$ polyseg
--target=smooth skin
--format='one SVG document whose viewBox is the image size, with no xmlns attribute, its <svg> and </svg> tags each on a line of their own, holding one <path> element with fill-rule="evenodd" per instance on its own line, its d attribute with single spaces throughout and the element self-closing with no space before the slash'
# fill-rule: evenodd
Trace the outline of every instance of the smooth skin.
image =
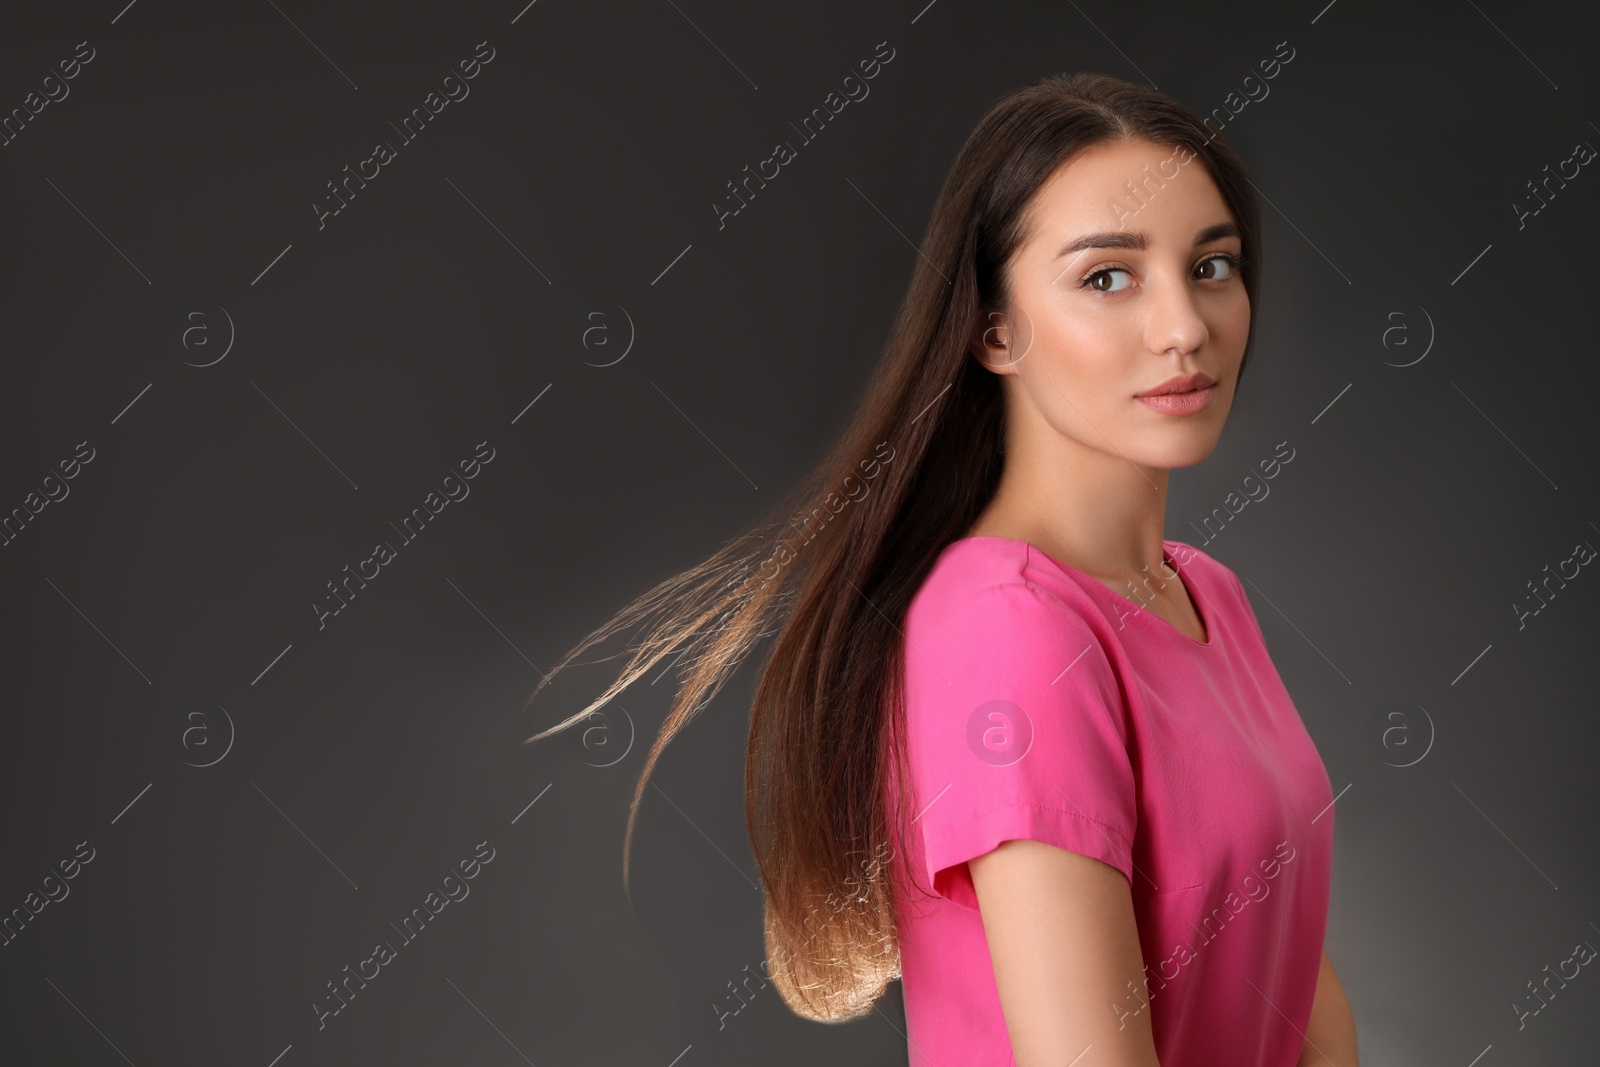
<svg viewBox="0 0 1600 1067">
<path fill-rule="evenodd" d="M 1041 186 L 1029 208 L 1030 233 L 1008 265 L 1012 305 L 986 313 L 974 329 L 970 352 L 988 369 L 1001 376 L 1007 408 L 1006 461 L 996 496 L 968 533 L 1023 539 L 1128 597 L 1131 580 L 1146 608 L 1200 641 L 1206 636 L 1186 589 L 1161 562 L 1169 470 L 1199 463 L 1214 450 L 1230 411 L 1251 317 L 1248 296 L 1233 261 L 1243 253 L 1239 234 L 1216 228 L 1236 221 L 1200 161 L 1191 159 L 1140 205 L 1129 198 L 1124 182 L 1142 183 L 1145 171 L 1172 174 L 1174 149 L 1139 140 L 1104 142 L 1080 153 Z M 1083 1053 L 1083 1067 L 1151 1067 L 1157 1063 L 1148 1008 L 1134 1011 L 1144 994 L 1143 964 L 1130 884 L 1118 869 L 1098 860 L 1034 840 L 1010 840 L 968 863 L 990 949 L 999 997 L 1018 1067 L 1066 1067 Z M 1300 1067 L 1357 1067 L 1354 1019 L 1325 950 Z M 1134 397 L 1172 377 L 1200 371 L 1217 380 L 1216 397 L 1202 413 L 1175 415 L 1153 410 Z M 1064 246 L 1090 234 L 1111 235 L 1089 247 L 1060 254 Z"/>
<path fill-rule="evenodd" d="M 989 947 L 999 997 L 1017 1067 L 1064 1067 L 1075 1062 L 1084 1067 L 1158 1067 L 1149 1009 L 1139 1010 L 1138 1003 L 1146 998 L 1141 950 L 1129 883 L 1119 870 L 1099 860 L 1035 840 L 1013 839 L 968 862 Z"/>
<path fill-rule="evenodd" d="M 1296 1067 L 1359 1067 L 1357 1037 L 1351 1005 L 1334 969 L 1325 947 L 1305 1043 Z"/>
</svg>

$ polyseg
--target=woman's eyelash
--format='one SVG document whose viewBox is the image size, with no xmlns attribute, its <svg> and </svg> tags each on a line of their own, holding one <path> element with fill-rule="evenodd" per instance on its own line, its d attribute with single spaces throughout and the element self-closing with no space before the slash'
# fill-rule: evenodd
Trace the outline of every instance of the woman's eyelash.
<svg viewBox="0 0 1600 1067">
<path fill-rule="evenodd" d="M 1200 262 L 1204 263 L 1214 259 L 1222 259 L 1228 262 L 1233 270 L 1238 270 L 1249 261 L 1243 254 L 1237 255 L 1226 253 L 1216 253 L 1206 257 Z M 1078 288 L 1089 288 L 1089 281 L 1101 274 L 1119 270 L 1127 272 L 1129 268 L 1113 265 L 1098 268 L 1086 274 L 1079 279 Z"/>
</svg>

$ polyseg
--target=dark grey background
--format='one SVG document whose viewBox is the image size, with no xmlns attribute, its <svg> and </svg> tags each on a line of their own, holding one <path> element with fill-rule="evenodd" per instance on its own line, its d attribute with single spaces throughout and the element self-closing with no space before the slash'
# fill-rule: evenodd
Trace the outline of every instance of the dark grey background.
<svg viewBox="0 0 1600 1067">
<path fill-rule="evenodd" d="M 1151 83 L 1202 112 L 1218 107 L 1286 40 L 1295 57 L 1225 128 L 1264 197 L 1265 272 L 1253 360 L 1219 449 L 1173 479 L 1167 535 L 1204 548 L 1239 573 L 1339 794 L 1329 948 L 1353 1002 L 1366 1065 L 1571 1062 L 1594 1049 L 1600 981 L 1586 970 L 1519 1031 L 1514 1005 L 1583 940 L 1598 945 L 1594 672 L 1600 580 L 1586 569 L 1520 629 L 1514 606 L 1581 541 L 1600 546 L 1594 459 L 1597 174 L 1588 166 L 1520 229 L 1513 205 L 1582 140 L 1598 146 L 1594 18 L 1557 3 L 1132 5 L 651 2 L 421 5 L 116 1 L 0 9 L 0 115 L 17 106 L 84 40 L 96 56 L 0 155 L 4 226 L 0 514 L 10 514 L 85 440 L 96 457 L 0 551 L 4 644 L 2 915 L 23 904 L 81 841 L 95 856 L 0 954 L 6 1062 L 77 1064 L 894 1064 L 906 1059 L 898 984 L 866 1020 L 833 1028 L 796 1019 L 769 985 L 730 1017 L 729 987 L 762 959 L 761 902 L 742 822 L 742 755 L 753 668 L 747 667 L 666 755 L 639 818 L 631 907 L 619 881 L 626 806 L 673 677 L 631 688 L 602 728 L 519 748 L 518 740 L 580 708 L 612 675 L 582 667 L 519 713 L 543 669 L 634 595 L 712 552 L 810 468 L 847 421 L 887 334 L 940 182 L 976 120 L 1000 94 L 1051 70 L 1095 69 Z M 319 1031 L 314 1004 L 483 840 L 496 850 L 469 889 Z M 877 79 L 722 230 L 711 206 L 884 40 L 896 51 Z M 485 439 L 496 458 L 323 630 L 311 606 Z M 483 40 L 496 58 L 321 231 L 313 205 Z M 1208 540 L 1197 528 L 1284 441 L 1295 451 L 1269 489 Z"/>
</svg>

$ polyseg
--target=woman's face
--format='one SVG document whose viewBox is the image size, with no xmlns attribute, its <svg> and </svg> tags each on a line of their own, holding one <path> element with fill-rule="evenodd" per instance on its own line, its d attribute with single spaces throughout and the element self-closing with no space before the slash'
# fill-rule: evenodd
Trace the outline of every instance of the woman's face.
<svg viewBox="0 0 1600 1067">
<path fill-rule="evenodd" d="M 1009 315 L 993 314 L 979 324 L 985 365 L 1011 377 L 1009 404 L 1026 404 L 1022 424 L 1036 431 L 1047 428 L 1075 449 L 1088 449 L 1145 467 L 1167 469 L 1199 463 L 1214 449 L 1230 410 L 1252 313 L 1237 262 L 1243 246 L 1231 213 L 1201 161 L 1188 152 L 1139 140 L 1094 145 L 1061 167 L 1038 191 L 1030 206 L 1031 232 L 1008 266 L 1012 303 Z M 1151 404 L 1137 398 L 1174 378 L 1200 373 L 1216 385 L 1177 404 Z"/>
</svg>

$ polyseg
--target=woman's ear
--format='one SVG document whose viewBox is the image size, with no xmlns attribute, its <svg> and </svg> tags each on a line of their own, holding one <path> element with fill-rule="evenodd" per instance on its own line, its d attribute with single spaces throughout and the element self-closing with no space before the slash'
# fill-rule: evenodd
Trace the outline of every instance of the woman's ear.
<svg viewBox="0 0 1600 1067">
<path fill-rule="evenodd" d="M 984 306 L 980 311 L 970 339 L 969 350 L 974 357 L 988 369 L 999 374 L 1014 373 L 1014 368 L 1024 353 L 1017 349 L 1017 332 L 1012 328 L 1010 316 L 1004 311 Z"/>
</svg>

